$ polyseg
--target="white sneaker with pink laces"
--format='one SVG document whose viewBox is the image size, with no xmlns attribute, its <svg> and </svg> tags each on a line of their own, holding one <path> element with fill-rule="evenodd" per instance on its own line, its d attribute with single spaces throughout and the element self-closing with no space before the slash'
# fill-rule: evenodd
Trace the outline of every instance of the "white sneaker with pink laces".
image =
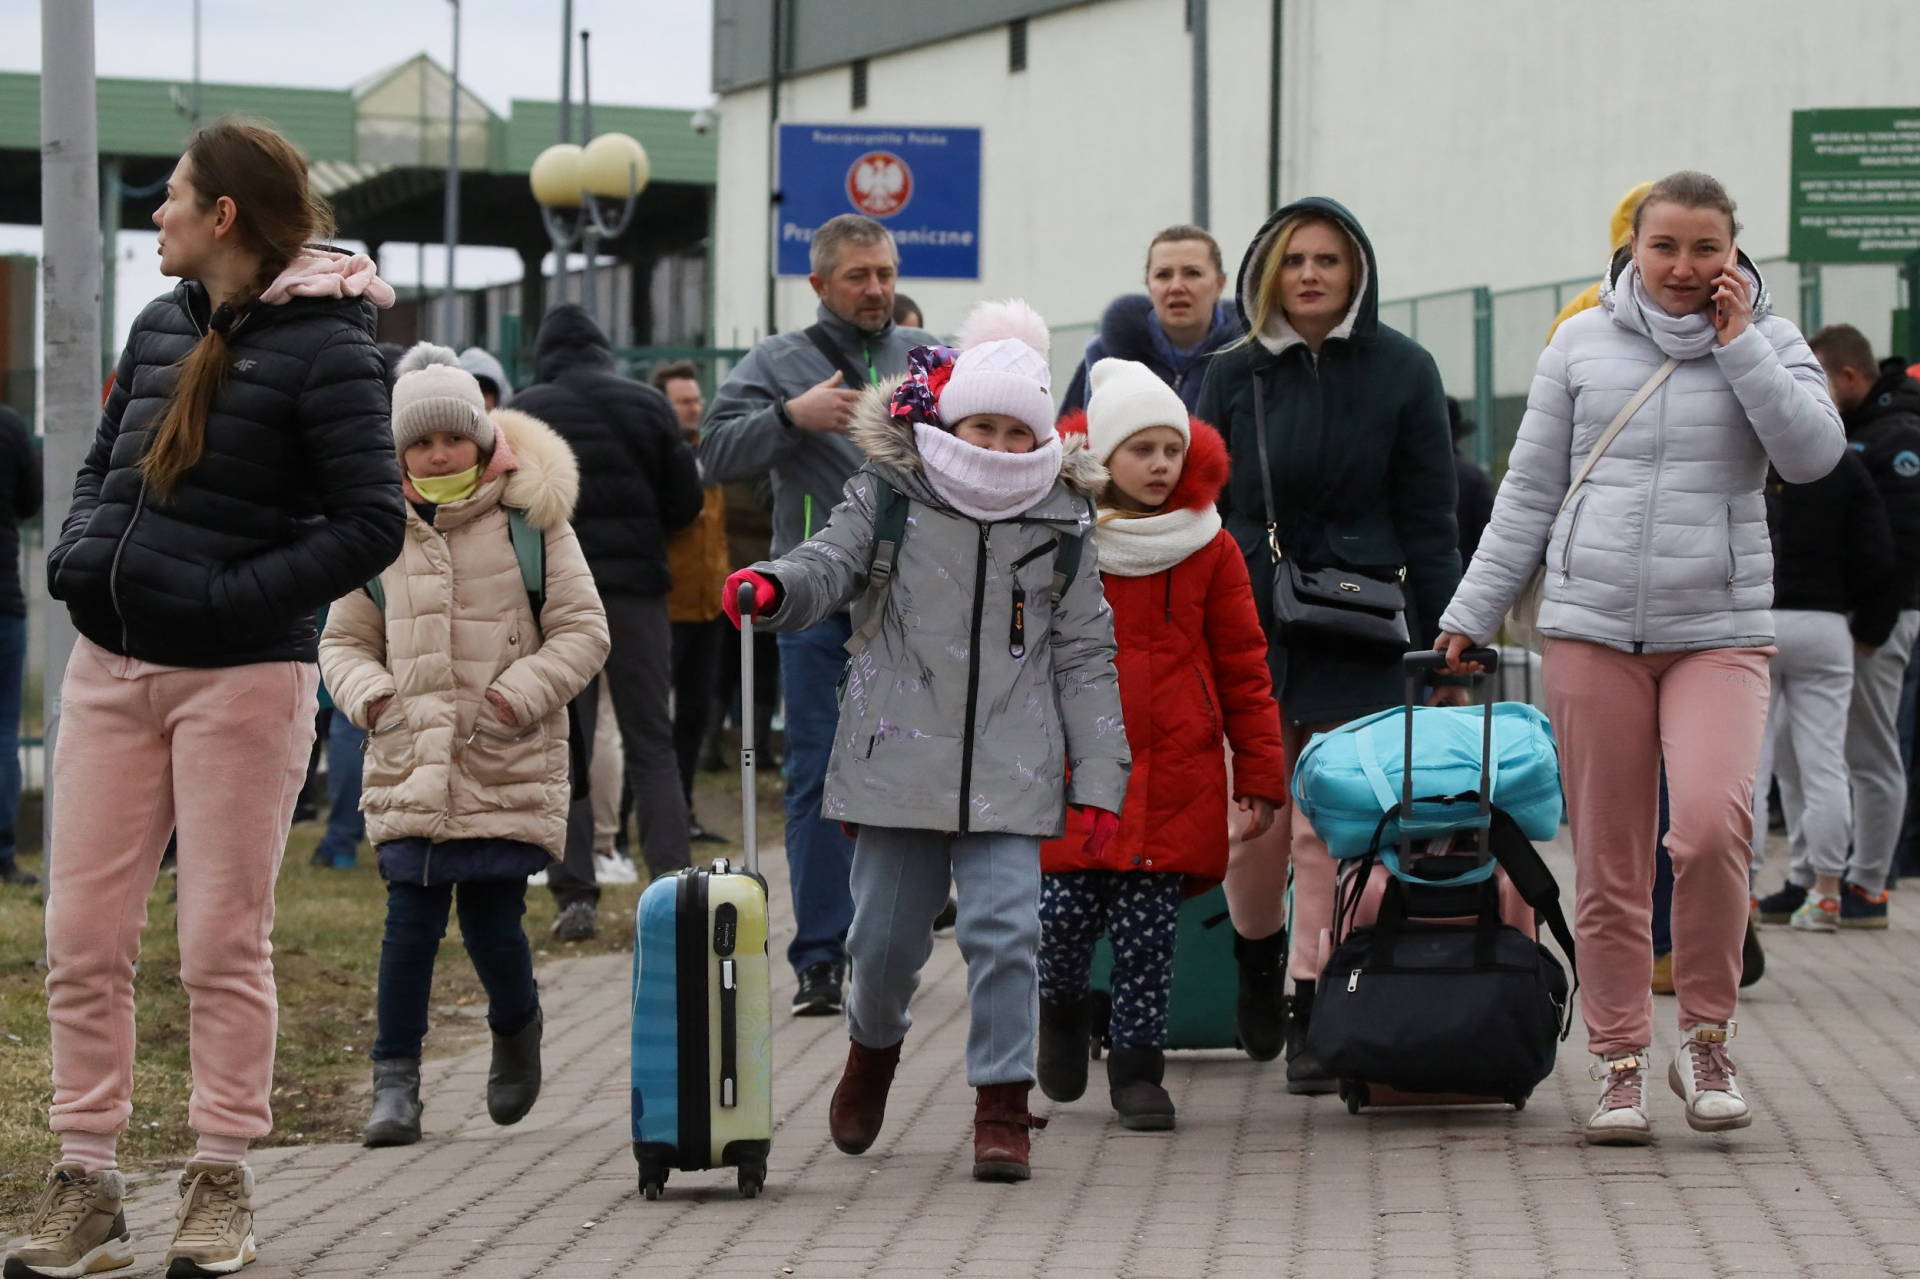
<svg viewBox="0 0 1920 1279">
<path fill-rule="evenodd" d="M 1590 1079 L 1606 1081 L 1599 1104 L 1582 1129 L 1584 1141 L 1592 1145 L 1648 1145 L 1653 1139 L 1644 1105 L 1643 1088 L 1646 1059 L 1643 1050 L 1606 1059 L 1589 1068 Z"/>
<path fill-rule="evenodd" d="M 1726 1049 L 1726 1041 L 1738 1033 L 1735 1022 L 1722 1025 L 1704 1024 L 1694 1026 L 1683 1041 L 1669 1070 L 1669 1085 L 1685 1104 L 1687 1122 L 1695 1131 L 1716 1132 L 1743 1128 L 1751 1124 L 1752 1113 L 1735 1080 L 1736 1070 Z"/>
</svg>

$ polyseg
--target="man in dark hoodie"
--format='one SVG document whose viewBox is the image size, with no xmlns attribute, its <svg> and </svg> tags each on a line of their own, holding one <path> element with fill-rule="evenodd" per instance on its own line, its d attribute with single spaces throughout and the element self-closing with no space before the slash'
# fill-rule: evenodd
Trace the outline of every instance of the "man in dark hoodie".
<svg viewBox="0 0 1920 1279">
<path fill-rule="evenodd" d="M 16 867 L 14 824 L 21 782 L 17 747 L 23 695 L 22 687 L 26 650 L 26 608 L 18 571 L 19 523 L 37 514 L 42 502 L 42 470 L 24 421 L 12 410 L 0 404 L 0 884 L 35 885 L 37 877 Z"/>
<path fill-rule="evenodd" d="M 1145 273 L 1148 294 L 1125 294 L 1109 304 L 1062 401 L 1061 414 L 1086 407 L 1088 370 L 1101 358 L 1116 357 L 1144 363 L 1179 394 L 1191 414 L 1196 408 L 1209 356 L 1241 335 L 1243 328 L 1237 306 L 1221 299 L 1227 282 L 1219 245 L 1205 229 L 1188 223 L 1162 229 L 1149 244 Z"/>
<path fill-rule="evenodd" d="M 899 253 L 888 230 L 872 219 L 850 214 L 833 217 L 815 232 L 810 249 L 810 283 L 820 300 L 814 325 L 763 339 L 735 368 L 716 396 L 704 425 L 700 455 L 710 483 L 771 479 L 774 498 L 772 556 L 778 558 L 825 526 L 847 480 L 865 459 L 846 433 L 860 389 L 905 372 L 907 351 L 937 341 L 923 330 L 900 327 L 893 318 Z M 807 630 L 778 635 L 786 720 L 786 845 L 797 930 L 787 955 L 800 981 L 792 1007 L 795 1015 L 831 1015 L 842 1011 L 847 931 L 852 918 L 850 838 L 819 814 L 828 761 L 838 720 L 837 691 L 851 628 L 846 612 Z"/>
<path fill-rule="evenodd" d="M 1894 546 L 1894 568 L 1889 586 L 1899 613 L 1888 637 L 1873 650 L 1862 648 L 1854 663 L 1854 686 L 1847 731 L 1847 761 L 1852 777 L 1854 827 L 1838 924 L 1844 928 L 1885 928 L 1888 923 L 1887 883 L 1906 803 L 1907 780 L 1896 728 L 1906 668 L 1920 630 L 1920 384 L 1898 370 L 1882 373 L 1863 333 L 1849 325 L 1829 325 L 1813 335 L 1809 343 L 1827 373 L 1832 396 L 1841 413 L 1850 447 L 1861 457 L 1883 500 Z M 1760 902 L 1766 915 L 1790 914 L 1813 881 L 1811 867 L 1796 860 L 1786 888 Z"/>
<path fill-rule="evenodd" d="M 628 778 L 638 811 L 642 852 L 653 876 L 689 865 L 689 830 L 672 739 L 668 538 L 698 517 L 704 497 L 698 470 L 668 402 L 655 388 L 617 373 L 609 341 L 581 307 L 564 303 L 550 310 L 537 333 L 535 383 L 514 394 L 513 407 L 545 421 L 567 441 L 581 466 L 580 496 L 572 522 L 607 614 L 613 644 L 604 670 L 624 747 Z M 549 884 L 562 910 L 553 931 L 558 940 L 582 940 L 593 935 L 598 892 L 593 873 L 592 804 L 582 798 L 570 811 L 564 863 L 549 870 Z M 571 705 L 577 726 L 587 743 L 593 740 L 599 692 L 597 679 Z"/>
</svg>

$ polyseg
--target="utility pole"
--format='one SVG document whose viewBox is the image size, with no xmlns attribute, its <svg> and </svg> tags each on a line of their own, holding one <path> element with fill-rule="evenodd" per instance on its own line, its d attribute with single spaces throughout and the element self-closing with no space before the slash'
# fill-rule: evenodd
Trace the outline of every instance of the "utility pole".
<svg viewBox="0 0 1920 1279">
<path fill-rule="evenodd" d="M 101 344 L 100 305 L 102 271 L 93 5 L 61 0 L 41 0 L 42 53 L 40 82 L 44 329 L 43 437 L 44 523 L 49 543 L 58 536 L 69 508 L 72 481 L 100 413 Z M 49 890 L 54 850 L 52 823 L 53 761 L 60 726 L 62 681 L 75 634 L 65 608 L 47 610 L 42 661 L 44 798 L 43 833 Z"/>
<path fill-rule="evenodd" d="M 767 165 L 769 200 L 765 299 L 766 317 L 765 337 L 777 332 L 777 294 L 780 196 L 776 176 L 779 111 L 779 97 L 781 88 L 783 19 L 786 7 L 782 0 L 771 0 Z"/>
<path fill-rule="evenodd" d="M 1189 21 L 1191 36 L 1192 74 L 1192 220 L 1196 225 L 1207 227 L 1210 223 L 1208 24 L 1208 0 L 1189 0 Z"/>
<path fill-rule="evenodd" d="M 450 92 L 449 137 L 443 236 L 446 247 L 446 283 L 443 301 L 443 337 L 447 345 L 459 345 L 459 299 L 456 282 L 455 262 L 460 233 L 460 143 L 461 137 L 460 38 L 461 0 L 450 0 L 453 12 L 451 88 Z"/>
</svg>

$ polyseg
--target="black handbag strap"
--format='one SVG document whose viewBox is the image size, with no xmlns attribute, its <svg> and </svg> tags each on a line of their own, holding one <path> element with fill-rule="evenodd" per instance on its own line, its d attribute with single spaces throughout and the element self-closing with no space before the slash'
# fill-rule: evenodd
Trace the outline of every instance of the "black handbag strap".
<svg viewBox="0 0 1920 1279">
<path fill-rule="evenodd" d="M 1277 516 L 1271 476 L 1271 467 L 1266 435 L 1262 374 L 1256 369 L 1253 374 L 1252 383 L 1254 410 L 1254 422 L 1265 511 L 1265 525 L 1270 553 L 1275 564 L 1282 560 L 1277 533 Z"/>
<path fill-rule="evenodd" d="M 815 323 L 804 330 L 804 334 L 833 367 L 842 373 L 845 387 L 852 390 L 859 390 L 868 386 L 869 378 L 831 338 L 820 323 Z"/>
<path fill-rule="evenodd" d="M 1556 880 L 1537 850 L 1510 815 L 1495 807 L 1488 835 L 1489 849 L 1523 899 L 1544 921 L 1565 955 L 1577 987 L 1578 973 L 1574 939 L 1560 904 L 1560 891 Z"/>
</svg>

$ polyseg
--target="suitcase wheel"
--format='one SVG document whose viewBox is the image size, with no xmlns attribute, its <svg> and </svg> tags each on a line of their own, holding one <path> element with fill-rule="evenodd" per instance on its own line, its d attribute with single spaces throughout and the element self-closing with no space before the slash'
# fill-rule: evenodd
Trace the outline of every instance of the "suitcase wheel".
<svg viewBox="0 0 1920 1279">
<path fill-rule="evenodd" d="M 739 1195 L 743 1198 L 750 1199 L 757 1198 L 764 1187 L 766 1172 L 765 1162 L 755 1162 L 740 1165 L 737 1171 L 737 1186 Z"/>
<path fill-rule="evenodd" d="M 663 1165 L 644 1162 L 640 1166 L 638 1178 L 640 1192 L 645 1200 L 654 1201 L 661 1198 L 668 1176 L 668 1169 Z"/>
<path fill-rule="evenodd" d="M 1527 1094 L 1510 1096 L 1505 1099 L 1510 1106 L 1517 1112 L 1524 1110 L 1527 1104 L 1528 1098 Z"/>
<path fill-rule="evenodd" d="M 1345 1102 L 1349 1115 L 1359 1115 L 1362 1109 L 1369 1104 L 1369 1091 L 1367 1085 L 1362 1081 L 1343 1080 L 1339 1081 L 1339 1096 Z"/>
</svg>

